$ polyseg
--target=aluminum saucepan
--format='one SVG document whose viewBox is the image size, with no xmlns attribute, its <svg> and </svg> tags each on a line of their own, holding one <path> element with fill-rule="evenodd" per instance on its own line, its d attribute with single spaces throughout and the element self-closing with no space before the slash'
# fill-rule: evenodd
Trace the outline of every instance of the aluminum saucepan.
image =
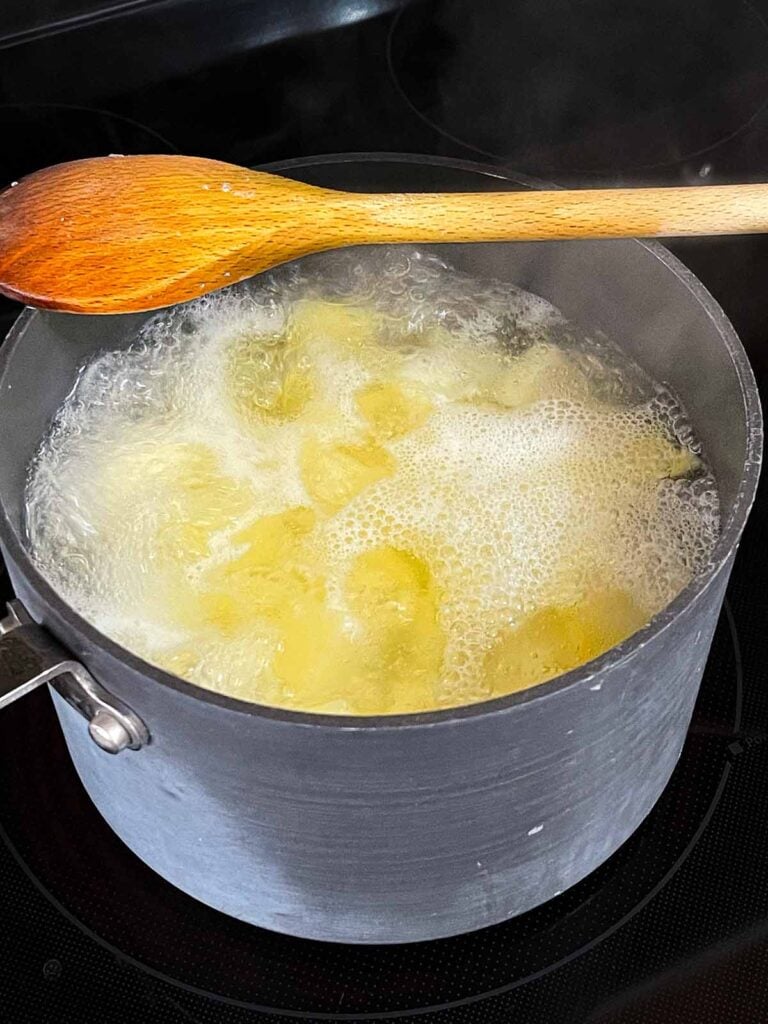
<svg viewBox="0 0 768 1024">
<path fill-rule="evenodd" d="M 721 309 L 697 279 L 661 245 L 644 240 L 436 246 L 460 269 L 508 280 L 546 298 L 588 332 L 602 331 L 623 345 L 656 379 L 668 382 L 682 399 L 718 479 L 724 527 L 707 569 L 643 630 L 589 664 L 526 691 L 472 706 L 419 714 L 356 718 L 278 710 L 210 692 L 149 665 L 108 639 L 76 613 L 41 577 L 25 549 L 22 517 L 26 467 L 81 366 L 96 350 L 128 345 L 147 315 L 92 317 L 26 310 L 0 350 L 0 543 L 18 600 L 4 622 L 0 639 L 0 704 L 47 682 L 76 769 L 94 804 L 125 844 L 168 881 L 199 900 L 247 922 L 297 936 L 360 943 L 393 943 L 447 936 L 503 921 L 542 903 L 586 876 L 625 842 L 653 807 L 676 765 L 686 734 L 736 550 L 754 497 L 761 455 L 762 421 L 756 386 L 746 355 Z M 424 157 L 350 155 L 297 161 L 269 168 L 316 184 L 355 190 L 482 190 L 528 187 L 489 167 Z"/>
</svg>

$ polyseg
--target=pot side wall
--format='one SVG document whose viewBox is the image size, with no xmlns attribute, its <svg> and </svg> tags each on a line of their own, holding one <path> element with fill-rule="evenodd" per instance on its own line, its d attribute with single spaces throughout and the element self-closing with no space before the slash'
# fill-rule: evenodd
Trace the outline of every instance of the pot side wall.
<svg viewBox="0 0 768 1024">
<path fill-rule="evenodd" d="M 53 698 L 74 764 L 97 808 L 128 847 L 167 880 L 203 902 L 247 922 L 290 934 L 333 941 L 381 943 L 431 939 L 476 929 L 522 913 L 576 883 L 611 855 L 640 824 L 660 795 L 679 759 L 732 564 L 732 556 L 697 600 L 664 630 L 616 665 L 572 685 L 489 713 L 422 724 L 375 728 L 282 721 L 205 702 L 155 682 L 87 642 L 31 589 L 16 565 L 8 563 L 14 587 L 31 612 L 62 640 L 109 690 L 127 702 L 150 726 L 151 745 L 113 758 L 89 739 L 85 721 L 55 692 Z"/>
</svg>

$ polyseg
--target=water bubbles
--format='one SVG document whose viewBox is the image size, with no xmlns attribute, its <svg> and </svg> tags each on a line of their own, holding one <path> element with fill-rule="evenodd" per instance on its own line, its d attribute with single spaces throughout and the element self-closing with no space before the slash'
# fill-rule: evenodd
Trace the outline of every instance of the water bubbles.
<svg viewBox="0 0 768 1024">
<path fill-rule="evenodd" d="M 653 383 L 604 337 L 585 338 L 548 303 L 507 283 L 473 279 L 414 247 L 377 247 L 314 256 L 152 317 L 128 349 L 97 354 L 83 369 L 30 470 L 26 509 L 28 540 L 41 570 L 66 599 L 103 631 L 143 656 L 201 684 L 259 702 L 353 713 L 453 706 L 508 692 L 594 656 L 649 620 L 705 565 L 720 529 L 717 490 L 684 409 L 669 389 Z M 384 563 L 401 581 L 382 590 L 381 615 L 366 619 L 349 601 L 349 573 L 372 552 L 390 552 Z M 376 665 L 393 664 L 399 697 L 374 696 Z M 419 608 L 417 633 L 399 632 L 410 609 Z M 328 692 L 354 676 L 360 692 Z M 421 656 L 429 644 L 440 649 L 439 666 Z M 262 556 L 254 547 L 253 530 L 268 539 Z M 373 646 L 364 666 L 354 661 L 369 641 Z M 415 583 L 429 578 L 429 601 Z"/>
</svg>

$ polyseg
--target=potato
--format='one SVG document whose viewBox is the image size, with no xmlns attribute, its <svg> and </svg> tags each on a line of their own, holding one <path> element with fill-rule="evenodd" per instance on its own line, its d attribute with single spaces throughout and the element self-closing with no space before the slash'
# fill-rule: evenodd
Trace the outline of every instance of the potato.
<svg viewBox="0 0 768 1024">
<path fill-rule="evenodd" d="M 297 507 L 275 515 L 262 517 L 233 536 L 232 543 L 238 547 L 244 545 L 246 549 L 226 561 L 213 567 L 205 574 L 198 592 L 199 609 L 202 621 L 225 633 L 232 633 L 248 622 L 260 618 L 277 621 L 303 602 L 308 594 L 323 591 L 323 580 L 306 554 L 304 541 L 315 525 L 315 516 L 310 508 Z"/>
<path fill-rule="evenodd" d="M 380 318 L 374 309 L 320 299 L 306 299 L 296 303 L 292 310 L 287 334 L 294 344 L 303 347 L 308 341 L 319 339 L 334 343 L 349 354 L 359 351 L 377 334 Z"/>
<path fill-rule="evenodd" d="M 590 394 L 589 382 L 581 371 L 562 350 L 548 344 L 534 344 L 507 364 L 499 367 L 499 371 L 489 388 L 488 399 L 510 409 L 523 407 L 546 398 L 565 398 L 582 401 L 587 400 Z"/>
<path fill-rule="evenodd" d="M 367 551 L 357 557 L 346 579 L 347 602 L 361 629 L 358 678 L 353 700 L 360 713 L 376 713 L 396 709 L 403 711 L 425 709 L 433 706 L 442 663 L 445 641 L 438 617 L 439 595 L 427 563 L 412 553 L 384 545 Z"/>
<path fill-rule="evenodd" d="M 665 437 L 659 430 L 654 429 L 643 435 L 633 437 L 622 446 L 617 446 L 616 457 L 619 463 L 626 466 L 626 472 L 631 479 L 646 480 L 657 480 L 665 478 L 677 478 L 688 474 L 700 466 L 700 460 L 690 449 L 683 447 Z"/>
<path fill-rule="evenodd" d="M 484 659 L 484 674 L 491 691 L 498 695 L 514 692 L 564 673 L 593 659 L 641 628 L 648 620 L 647 614 L 637 606 L 626 592 L 613 588 L 594 590 L 578 602 L 569 606 L 550 606 L 537 611 L 519 625 L 502 629 Z"/>
<path fill-rule="evenodd" d="M 210 537 L 231 527 L 251 506 L 253 495 L 249 484 L 224 474 L 214 451 L 202 443 L 162 442 L 149 443 L 120 454 L 107 465 L 101 477 L 109 508 L 123 514 L 127 503 L 136 502 L 144 507 L 154 505 L 154 514 L 148 525 L 154 528 L 153 555 L 156 561 L 186 567 L 208 555 Z"/>
<path fill-rule="evenodd" d="M 309 596 L 280 621 L 281 639 L 274 661 L 274 672 L 283 687 L 283 699 L 309 709 L 359 714 L 384 714 L 389 712 L 422 710 L 433 707 L 445 641 L 437 619 L 438 597 L 427 564 L 410 553 L 385 546 L 365 552 L 356 558 L 345 580 L 345 593 L 352 629 L 337 610 L 332 610 L 318 593 Z"/>
<path fill-rule="evenodd" d="M 373 382 L 358 390 L 355 396 L 355 402 L 359 413 L 367 422 L 376 438 L 384 441 L 399 438 L 422 426 L 428 418 L 432 410 L 432 404 L 413 387 L 402 386 L 392 381 L 379 380 Z"/>
<path fill-rule="evenodd" d="M 423 393 L 440 396 L 450 401 L 480 401 L 488 399 L 503 363 L 504 355 L 500 349 L 476 346 L 457 340 L 451 333 L 442 328 L 435 328 L 421 338 L 421 342 L 410 355 L 402 359 L 397 369 L 398 377 Z"/>
<path fill-rule="evenodd" d="M 319 708 L 335 701 L 349 702 L 348 698 L 354 694 L 354 682 L 356 647 L 342 629 L 342 619 L 338 613 L 329 609 L 319 594 L 314 594 L 297 603 L 282 618 L 280 624 L 280 642 L 273 663 L 274 672 L 282 688 L 282 698 L 287 704 L 311 710 Z"/>
<path fill-rule="evenodd" d="M 322 441 L 310 436 L 303 444 L 300 456 L 301 479 L 308 495 L 325 512 L 331 514 L 339 510 L 367 487 L 394 472 L 396 464 L 393 455 L 370 438 L 356 444 L 343 441 Z"/>
<path fill-rule="evenodd" d="M 225 390 L 236 412 L 246 424 L 254 426 L 264 423 L 294 420 L 300 415 L 314 394 L 314 381 L 298 346 L 286 338 L 274 339 L 256 335 L 239 338 L 232 343 L 226 358 L 224 373 Z"/>
</svg>

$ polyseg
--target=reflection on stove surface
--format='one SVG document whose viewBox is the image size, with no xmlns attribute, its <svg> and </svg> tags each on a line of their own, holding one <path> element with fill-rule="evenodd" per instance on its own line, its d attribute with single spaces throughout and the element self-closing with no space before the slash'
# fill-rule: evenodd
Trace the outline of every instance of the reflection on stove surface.
<svg viewBox="0 0 768 1024">
<path fill-rule="evenodd" d="M 691 4 L 686 0 L 651 0 L 641 5 L 592 0 L 576 5 L 565 0 L 500 4 L 488 0 L 423 0 L 404 9 L 395 20 L 390 41 L 390 66 L 405 98 L 428 124 L 456 142 L 529 173 L 560 180 L 584 175 L 649 171 L 673 164 L 697 162 L 702 179 L 711 173 L 707 155 L 759 119 L 765 120 L 768 91 L 768 24 L 752 6 L 719 0 L 705 4 Z"/>
</svg>

